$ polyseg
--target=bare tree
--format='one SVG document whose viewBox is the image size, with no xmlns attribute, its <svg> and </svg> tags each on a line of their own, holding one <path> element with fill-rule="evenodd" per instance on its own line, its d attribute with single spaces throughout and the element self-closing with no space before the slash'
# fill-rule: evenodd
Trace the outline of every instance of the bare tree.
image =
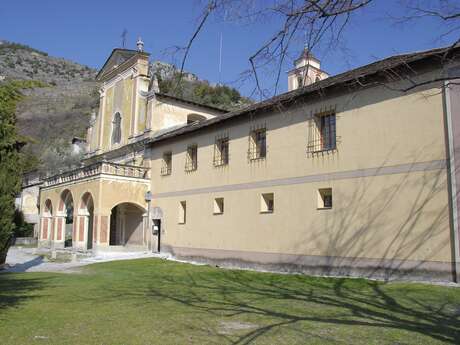
<svg viewBox="0 0 460 345">
<path fill-rule="evenodd" d="M 283 64 L 287 58 L 292 58 L 291 53 L 292 46 L 298 47 L 300 41 L 305 44 L 305 49 L 310 51 L 319 46 L 334 47 L 340 42 L 340 38 L 353 13 L 371 3 L 374 0 L 278 0 L 271 2 L 260 0 L 208 0 L 204 4 L 196 27 L 187 44 L 183 47 L 174 47 L 174 53 L 182 52 L 181 73 L 183 70 L 193 43 L 212 16 L 219 20 L 243 24 L 249 24 L 263 22 L 274 22 L 269 39 L 261 44 L 248 59 L 250 64 L 250 69 L 243 72 L 241 77 L 244 81 L 252 78 L 256 86 L 253 93 L 261 97 L 267 97 L 272 92 L 276 93 L 278 88 Z M 260 73 L 274 73 L 275 79 L 274 85 L 269 88 L 264 88 L 260 79 Z"/>
<path fill-rule="evenodd" d="M 452 34 L 459 37 L 454 40 L 453 46 L 454 45 L 460 42 L 460 2 L 457 0 L 403 0 L 402 5 L 405 10 L 404 15 L 397 19 L 404 23 L 411 23 L 420 19 L 426 18 L 430 18 L 438 21 L 440 25 L 444 27 L 440 39 Z"/>
<path fill-rule="evenodd" d="M 298 55 L 298 46 L 303 44 L 308 51 L 321 49 L 325 51 L 336 49 L 343 43 L 344 28 L 351 22 L 353 14 L 364 13 L 373 0 L 274 0 L 270 2 L 263 0 L 207 0 L 202 2 L 200 15 L 193 33 L 185 46 L 174 48 L 174 53 L 181 53 L 180 71 L 183 71 L 193 43 L 205 28 L 208 21 L 213 17 L 218 20 L 240 24 L 249 25 L 257 23 L 268 23 L 267 28 L 271 28 L 268 40 L 259 44 L 248 58 L 250 68 L 241 74 L 239 81 L 251 81 L 256 85 L 251 95 L 265 98 L 277 93 L 284 63 L 296 57 L 293 52 Z M 460 2 L 456 0 L 400 0 L 400 10 L 401 16 L 392 19 L 399 23 L 407 24 L 428 17 L 438 20 L 444 31 L 441 38 L 454 35 L 459 36 L 452 42 L 452 48 L 460 43 Z M 402 74 L 398 71 L 388 71 L 391 81 L 404 79 L 409 81 L 411 85 L 400 90 L 406 91 L 418 86 L 415 76 L 408 73 Z M 273 77 L 275 83 L 266 87 L 261 80 L 261 75 L 269 75 Z M 445 59 L 449 58 L 449 50 L 445 53 Z M 440 76 L 437 81 L 443 80 L 444 76 Z"/>
</svg>

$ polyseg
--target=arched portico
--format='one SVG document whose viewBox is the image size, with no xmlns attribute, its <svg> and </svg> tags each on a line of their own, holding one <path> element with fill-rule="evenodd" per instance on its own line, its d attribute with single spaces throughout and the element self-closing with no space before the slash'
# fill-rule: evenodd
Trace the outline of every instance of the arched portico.
<svg viewBox="0 0 460 345">
<path fill-rule="evenodd" d="M 43 237 L 46 229 L 47 238 L 52 248 L 70 248 L 83 251 L 91 249 L 96 250 L 114 250 L 110 247 L 142 247 L 146 249 L 150 239 L 145 237 L 145 221 L 147 204 L 145 200 L 145 193 L 149 190 L 150 182 L 147 172 L 148 168 L 105 162 L 95 164 L 49 178 L 40 192 L 40 213 Z M 118 237 L 112 236 L 112 242 L 116 245 L 110 246 L 111 217 L 113 208 L 118 217 Z M 47 212 L 46 204 L 50 205 L 51 212 Z"/>
</svg>

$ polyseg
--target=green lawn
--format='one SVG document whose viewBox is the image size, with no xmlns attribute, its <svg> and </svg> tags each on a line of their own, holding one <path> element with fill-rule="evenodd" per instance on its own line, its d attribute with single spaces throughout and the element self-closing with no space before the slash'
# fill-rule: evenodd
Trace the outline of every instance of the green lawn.
<svg viewBox="0 0 460 345">
<path fill-rule="evenodd" d="M 315 278 L 297 275 L 284 275 L 220 269 L 207 266 L 196 266 L 155 259 L 142 259 L 95 264 L 85 267 L 80 274 L 34 273 L 0 274 L 0 344 L 235 344 L 438 344 L 443 343 L 460 344 L 460 288 L 403 283 L 386 283 L 354 279 Z"/>
</svg>

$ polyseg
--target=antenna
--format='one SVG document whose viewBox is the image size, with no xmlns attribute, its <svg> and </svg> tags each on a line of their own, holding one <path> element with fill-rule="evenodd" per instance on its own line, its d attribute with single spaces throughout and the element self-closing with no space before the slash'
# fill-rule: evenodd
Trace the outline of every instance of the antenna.
<svg viewBox="0 0 460 345">
<path fill-rule="evenodd" d="M 219 84 L 222 85 L 222 75 L 221 77 L 222 71 L 222 52 L 223 36 L 221 31 L 220 35 L 220 39 L 219 56 Z"/>
<path fill-rule="evenodd" d="M 122 33 L 120 37 L 122 38 L 122 48 L 125 48 L 126 46 L 127 36 L 128 32 L 126 28 L 124 28 Z"/>
</svg>

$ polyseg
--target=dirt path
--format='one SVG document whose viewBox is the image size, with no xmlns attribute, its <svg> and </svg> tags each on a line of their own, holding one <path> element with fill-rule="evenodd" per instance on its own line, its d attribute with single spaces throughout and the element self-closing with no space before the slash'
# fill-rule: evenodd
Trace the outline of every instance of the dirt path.
<svg viewBox="0 0 460 345">
<path fill-rule="evenodd" d="M 87 265 L 94 263 L 118 260 L 125 260 L 141 258 L 156 257 L 162 257 L 164 256 L 148 252 L 117 252 L 101 253 L 92 257 L 88 257 L 69 262 L 62 262 L 50 261 L 40 255 L 36 254 L 36 248 L 27 248 L 11 247 L 6 260 L 7 268 L 0 272 L 54 272 L 73 273 L 78 272 L 78 268 Z"/>
</svg>

